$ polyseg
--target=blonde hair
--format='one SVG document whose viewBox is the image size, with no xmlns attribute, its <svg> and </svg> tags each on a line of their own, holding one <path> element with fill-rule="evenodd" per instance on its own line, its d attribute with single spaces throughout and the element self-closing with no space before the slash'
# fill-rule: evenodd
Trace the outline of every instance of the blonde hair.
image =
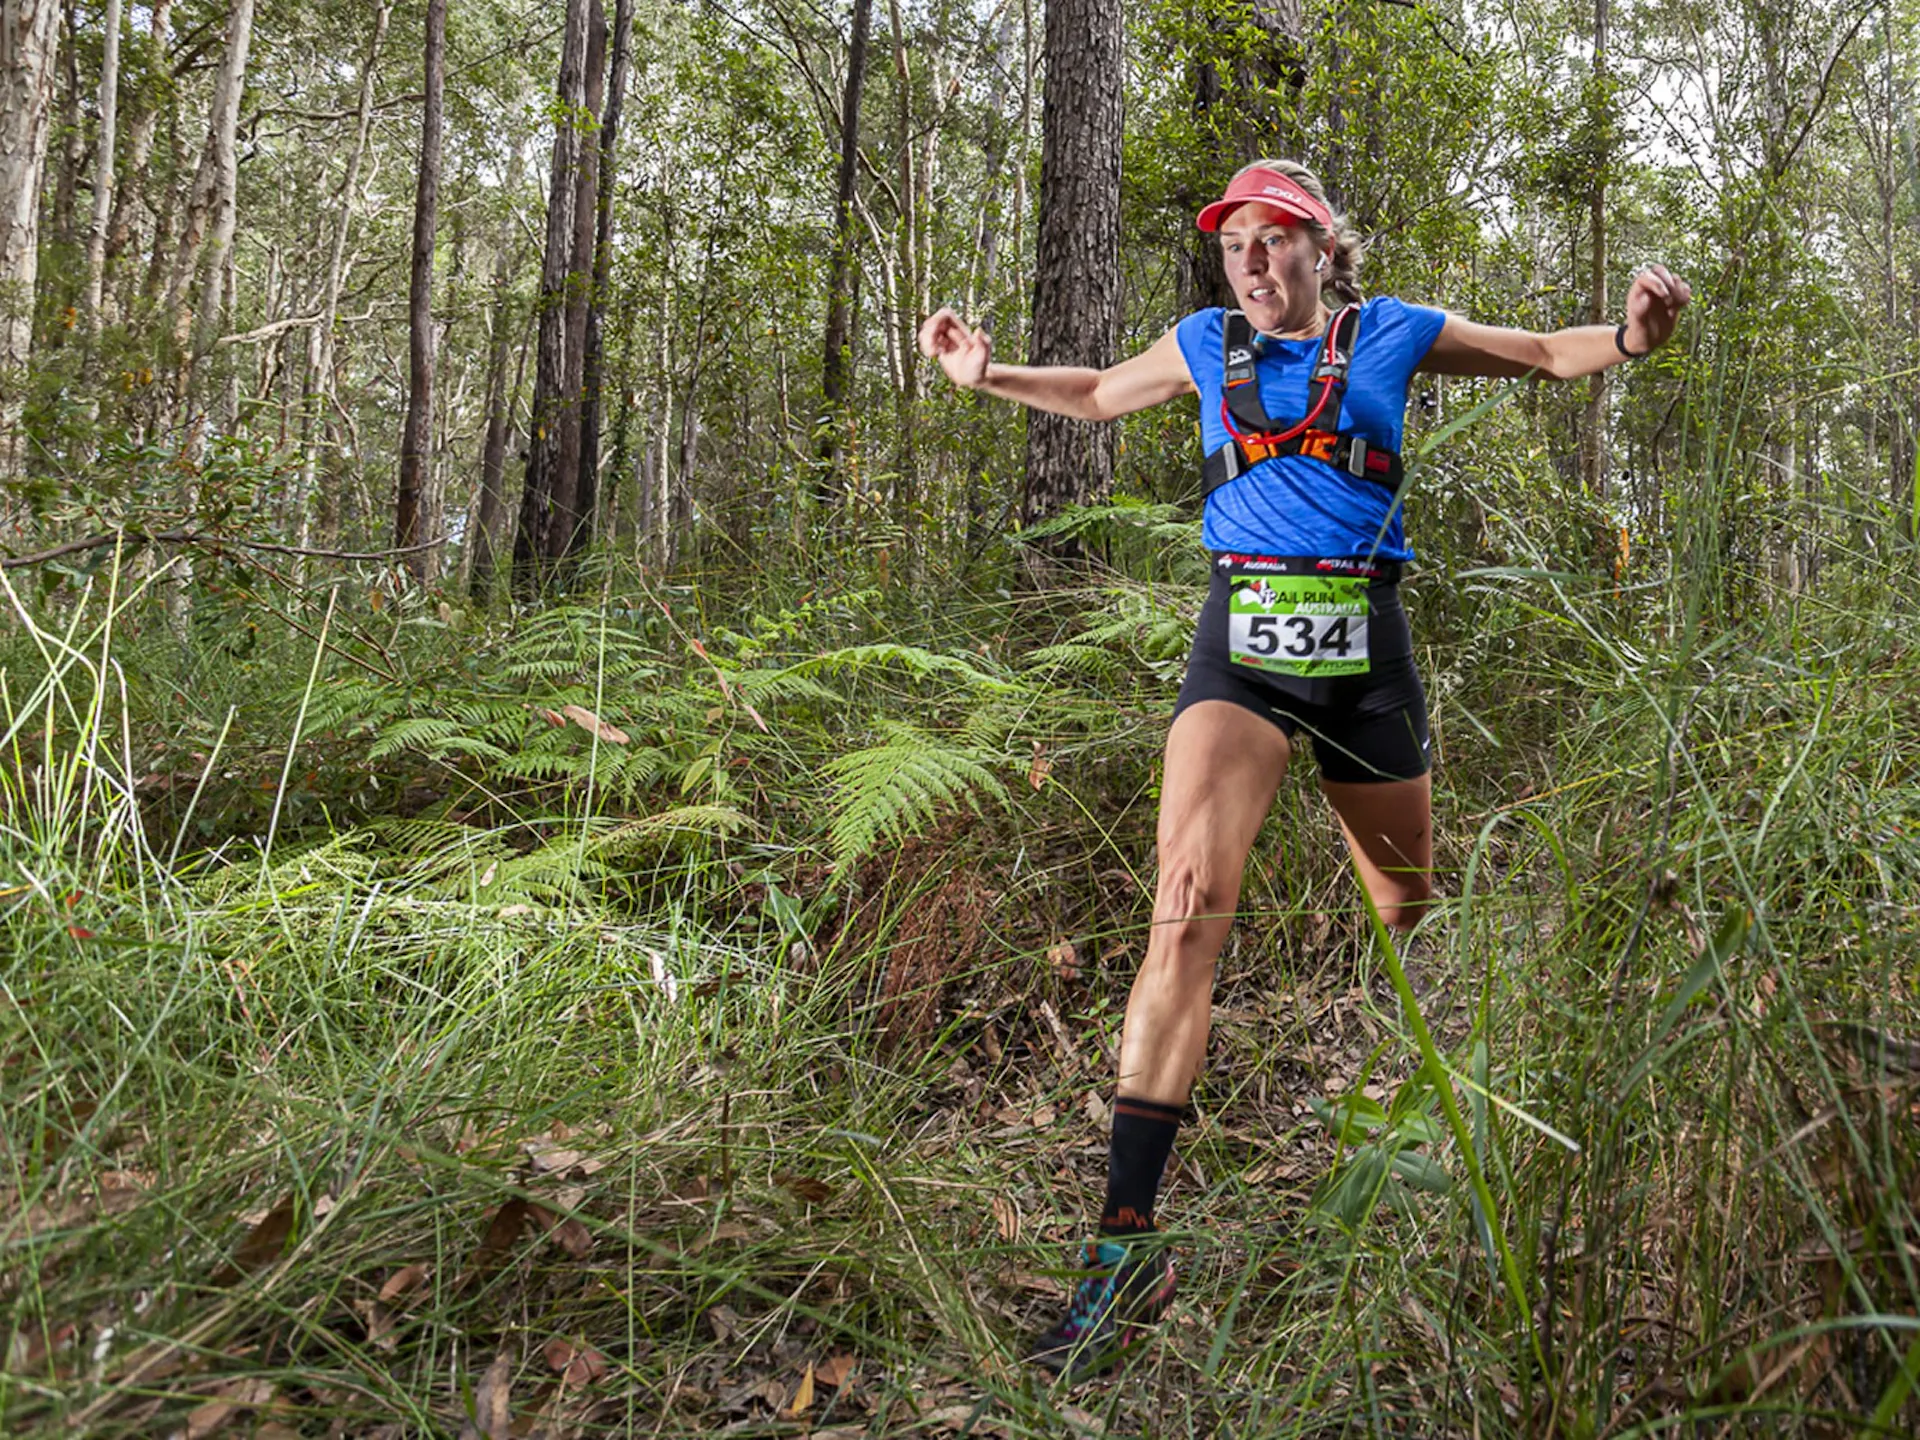
<svg viewBox="0 0 1920 1440">
<path fill-rule="evenodd" d="M 1323 288 L 1331 290 L 1344 302 L 1357 302 L 1363 299 L 1357 277 L 1365 257 L 1366 243 L 1358 230 L 1328 200 L 1322 183 L 1314 172 L 1297 162 L 1281 159 L 1258 159 L 1242 167 L 1233 178 L 1257 169 L 1276 171 L 1290 178 L 1327 209 L 1333 220 L 1333 233 L 1312 219 L 1302 221 L 1320 249 L 1332 252 L 1329 272 L 1322 279 Z"/>
</svg>

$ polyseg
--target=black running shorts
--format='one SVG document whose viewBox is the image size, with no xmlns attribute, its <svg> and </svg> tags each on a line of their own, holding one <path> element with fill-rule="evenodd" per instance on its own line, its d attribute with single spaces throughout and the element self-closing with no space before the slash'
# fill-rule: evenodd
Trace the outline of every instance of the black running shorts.
<svg viewBox="0 0 1920 1440">
<path fill-rule="evenodd" d="M 1300 734 L 1309 735 L 1322 778 L 1339 783 L 1377 783 L 1417 778 L 1430 770 L 1430 738 L 1424 693 L 1412 656 L 1411 635 L 1399 594 L 1397 565 L 1215 553 L 1210 582 L 1174 714 L 1203 700 L 1225 700 L 1252 711 L 1279 727 L 1297 745 Z M 1328 578 L 1348 588 L 1339 598 L 1353 600 L 1365 592 L 1365 669 L 1354 672 L 1363 661 L 1343 659 L 1354 650 L 1348 628 L 1327 612 L 1354 605 L 1316 604 L 1298 588 L 1307 576 Z M 1322 657 L 1303 667 L 1336 673 L 1281 674 L 1257 667 L 1269 650 L 1277 663 L 1293 652 Z"/>
</svg>

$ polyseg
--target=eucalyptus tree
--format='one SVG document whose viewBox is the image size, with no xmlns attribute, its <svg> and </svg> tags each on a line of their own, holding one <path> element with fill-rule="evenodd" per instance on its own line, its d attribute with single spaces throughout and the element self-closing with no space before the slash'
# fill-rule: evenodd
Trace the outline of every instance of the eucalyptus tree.
<svg viewBox="0 0 1920 1440">
<path fill-rule="evenodd" d="M 213 343 L 224 316 L 230 258 L 236 223 L 237 158 L 236 141 L 243 87 L 253 30 L 254 0 L 230 0 L 200 158 L 186 195 L 179 238 L 168 278 L 161 313 L 172 317 L 176 362 L 173 397 L 176 413 L 186 411 L 194 404 L 196 364 Z"/>
<path fill-rule="evenodd" d="M 855 257 L 855 204 L 860 152 L 860 117 L 867 63 L 872 0 L 853 0 L 842 98 L 836 117 L 841 140 L 833 214 L 833 250 L 827 285 L 828 308 L 822 347 L 823 411 L 819 427 L 819 453 L 823 463 L 815 494 L 824 502 L 832 498 L 831 472 L 837 458 L 849 384 L 848 345 Z"/>
<path fill-rule="evenodd" d="M 0 481 L 13 477 L 24 461 L 23 416 L 28 364 L 32 352 L 34 299 L 38 268 L 38 228 L 50 113 L 59 8 L 55 0 L 11 0 L 0 12 Z"/>
<path fill-rule="evenodd" d="M 583 316 L 581 230 L 592 236 L 594 171 L 591 153 L 602 79 L 598 71 L 605 47 L 605 21 L 599 0 L 568 0 L 555 106 L 555 135 L 550 166 L 532 430 L 514 549 L 514 581 L 517 592 L 531 595 L 545 584 L 555 563 L 571 552 L 580 516 L 577 511 L 579 442 L 578 378 L 584 357 L 584 336 L 575 332 Z"/>
<path fill-rule="evenodd" d="M 98 90 L 98 129 L 91 215 L 87 240 L 87 284 L 85 310 L 89 331 L 97 331 L 101 323 L 108 228 L 112 211 L 119 80 L 119 47 L 121 35 L 121 0 L 109 0 L 103 25 L 103 45 Z"/>
<path fill-rule="evenodd" d="M 435 242 L 441 172 L 445 51 L 446 0 L 427 0 L 424 24 L 422 117 L 416 185 L 409 299 L 409 384 L 405 423 L 400 447 L 395 519 L 395 547 L 407 553 L 407 563 L 417 579 L 426 580 L 433 571 L 433 552 L 424 541 L 423 529 L 439 526 L 432 475 L 434 356 L 432 305 Z"/>
<path fill-rule="evenodd" d="M 1120 318 L 1120 237 L 1123 29 L 1119 8 L 1096 0 L 1049 0 L 1046 9 L 1043 144 L 1030 363 L 1102 368 L 1113 363 Z M 1035 411 L 1028 418 L 1027 470 L 1021 510 L 1026 524 L 1043 520 L 1110 489 L 1114 459 L 1113 427 Z"/>
</svg>

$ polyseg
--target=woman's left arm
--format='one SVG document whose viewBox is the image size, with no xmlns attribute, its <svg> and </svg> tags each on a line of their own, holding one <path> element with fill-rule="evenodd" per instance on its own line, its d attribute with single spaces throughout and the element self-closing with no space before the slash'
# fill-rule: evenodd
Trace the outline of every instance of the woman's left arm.
<svg viewBox="0 0 1920 1440">
<path fill-rule="evenodd" d="M 1692 294 L 1687 282 L 1656 263 L 1637 271 L 1627 298 L 1624 332 L 1606 324 L 1573 327 L 1546 334 L 1476 323 L 1450 314 L 1418 370 L 1429 373 L 1488 376 L 1520 376 L 1535 371 L 1561 380 L 1590 374 L 1651 352 L 1668 340 Z"/>
</svg>

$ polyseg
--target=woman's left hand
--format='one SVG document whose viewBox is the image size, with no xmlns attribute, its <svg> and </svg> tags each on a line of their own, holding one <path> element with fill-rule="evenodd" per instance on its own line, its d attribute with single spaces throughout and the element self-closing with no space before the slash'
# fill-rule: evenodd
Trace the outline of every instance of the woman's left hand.
<svg viewBox="0 0 1920 1440">
<path fill-rule="evenodd" d="M 1638 354 L 1648 353 L 1665 343 L 1675 329 L 1680 311 L 1690 302 L 1691 289 L 1685 280 L 1658 263 L 1641 267 L 1634 274 L 1626 305 L 1625 342 L 1628 349 Z"/>
</svg>

